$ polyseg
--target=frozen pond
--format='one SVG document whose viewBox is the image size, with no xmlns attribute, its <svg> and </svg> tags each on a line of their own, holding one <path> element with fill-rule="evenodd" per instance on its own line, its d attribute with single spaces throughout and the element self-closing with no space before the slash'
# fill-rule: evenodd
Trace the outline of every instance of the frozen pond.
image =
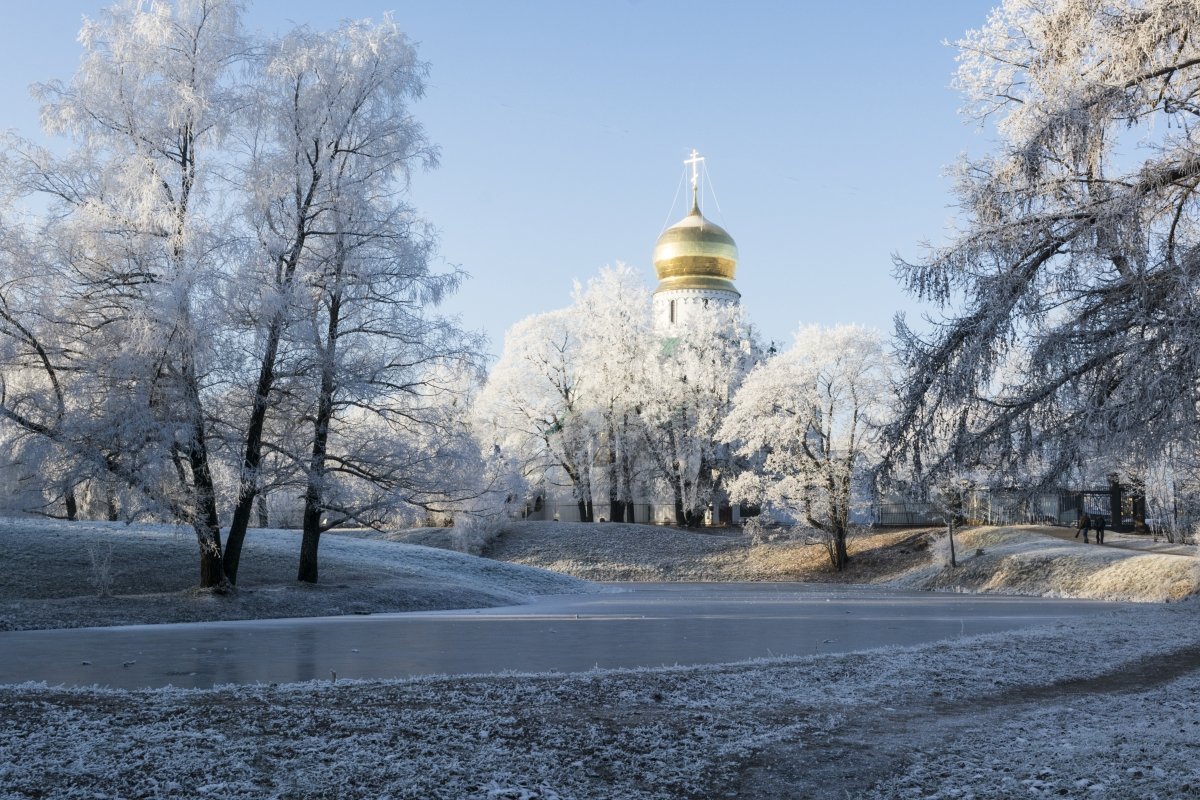
<svg viewBox="0 0 1200 800">
<path fill-rule="evenodd" d="M 337 678 L 386 678 L 439 673 L 461 674 L 507 671 L 578 671 L 603 668 L 717 663 L 762 657 L 840 652 L 890 645 L 912 645 L 940 639 L 1021 628 L 1108 611 L 1119 604 L 1054 599 L 899 592 L 866 587 L 801 584 L 642 584 L 605 584 L 605 591 L 594 594 L 546 597 L 528 605 L 484 609 L 308 619 L 269 620 L 0 633 L 0 684 L 27 681 L 130 688 L 163 686 L 204 687 L 225 683 L 284 682 Z"/>
</svg>

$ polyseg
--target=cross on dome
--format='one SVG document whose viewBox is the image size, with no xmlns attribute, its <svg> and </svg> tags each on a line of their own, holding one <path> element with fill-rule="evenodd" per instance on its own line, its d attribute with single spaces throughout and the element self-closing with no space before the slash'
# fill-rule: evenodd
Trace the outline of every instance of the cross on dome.
<svg viewBox="0 0 1200 800">
<path fill-rule="evenodd" d="M 689 158 L 684 161 L 685 165 L 690 165 L 692 170 L 691 184 L 693 191 L 693 208 L 698 210 L 698 195 L 699 165 L 705 160 L 694 147 Z"/>
</svg>

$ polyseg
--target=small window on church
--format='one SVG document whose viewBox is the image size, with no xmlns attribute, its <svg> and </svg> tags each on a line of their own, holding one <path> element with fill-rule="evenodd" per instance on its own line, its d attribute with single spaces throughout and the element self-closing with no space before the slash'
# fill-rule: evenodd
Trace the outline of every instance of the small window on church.
<svg viewBox="0 0 1200 800">
<path fill-rule="evenodd" d="M 669 322 L 672 324 L 676 323 L 677 319 L 676 300 L 673 299 L 669 301 Z"/>
</svg>

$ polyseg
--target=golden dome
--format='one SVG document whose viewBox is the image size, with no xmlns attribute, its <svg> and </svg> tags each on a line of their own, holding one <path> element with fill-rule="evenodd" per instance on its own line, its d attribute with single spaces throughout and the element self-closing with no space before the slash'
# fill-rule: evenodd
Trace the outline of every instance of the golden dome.
<svg viewBox="0 0 1200 800">
<path fill-rule="evenodd" d="M 726 291 L 738 294 L 732 282 L 735 276 L 738 256 L 735 242 L 725 230 L 704 218 L 694 202 L 690 214 L 664 231 L 657 241 L 653 255 L 655 271 L 660 282 L 656 292 L 679 289 L 709 289 Z"/>
</svg>

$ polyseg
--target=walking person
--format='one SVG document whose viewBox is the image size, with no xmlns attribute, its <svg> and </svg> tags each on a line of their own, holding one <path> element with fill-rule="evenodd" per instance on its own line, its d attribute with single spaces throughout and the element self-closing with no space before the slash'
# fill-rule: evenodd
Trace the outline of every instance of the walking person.
<svg viewBox="0 0 1200 800">
<path fill-rule="evenodd" d="M 1104 535 L 1106 523 L 1106 518 L 1102 515 L 1095 515 L 1093 519 L 1092 523 L 1096 532 L 1096 543 L 1100 545 L 1104 545 Z"/>
<path fill-rule="evenodd" d="M 1079 517 L 1075 538 L 1078 538 L 1082 532 L 1084 543 L 1088 543 L 1088 534 L 1091 524 L 1091 517 L 1085 512 Z"/>
</svg>

